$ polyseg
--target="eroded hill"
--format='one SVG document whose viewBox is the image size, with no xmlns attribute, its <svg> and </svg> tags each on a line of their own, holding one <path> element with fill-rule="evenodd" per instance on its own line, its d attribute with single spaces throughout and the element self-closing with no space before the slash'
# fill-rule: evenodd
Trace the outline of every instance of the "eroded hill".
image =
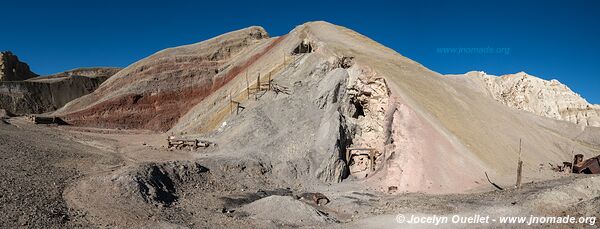
<svg viewBox="0 0 600 229">
<path fill-rule="evenodd" d="M 524 141 L 524 160 L 527 179 L 547 179 L 538 173 L 540 164 L 556 163 L 570 160 L 572 150 L 590 157 L 599 153 L 600 142 L 595 138 L 581 138 L 595 135 L 599 130 L 592 127 L 582 128 L 572 123 L 556 121 L 513 109 L 495 101 L 493 97 L 481 96 L 481 89 L 458 80 L 451 80 L 353 31 L 324 22 L 312 22 L 297 27 L 288 34 L 271 39 L 261 27 L 252 27 L 233 32 L 196 44 L 167 49 L 133 64 L 112 77 L 93 93 L 71 102 L 56 113 L 72 124 L 84 126 L 156 130 L 176 134 L 194 134 L 212 138 L 223 146 L 216 150 L 236 157 L 257 159 L 273 167 L 273 171 L 290 181 L 308 184 L 315 182 L 335 183 L 350 178 L 365 181 L 364 185 L 383 190 L 395 187 L 400 191 L 442 193 L 461 192 L 480 187 L 486 183 L 484 171 L 501 181 L 513 180 L 519 141 Z M 287 88 L 288 93 L 259 89 L 269 82 Z M 361 149 L 370 149 L 372 153 L 360 153 Z M 243 109 L 236 108 L 238 102 Z"/>
</svg>

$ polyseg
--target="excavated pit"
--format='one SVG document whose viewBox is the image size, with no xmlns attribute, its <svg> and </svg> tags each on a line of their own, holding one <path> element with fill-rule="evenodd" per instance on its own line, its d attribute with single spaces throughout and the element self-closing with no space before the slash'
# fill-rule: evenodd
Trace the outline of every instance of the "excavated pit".
<svg viewBox="0 0 600 229">
<path fill-rule="evenodd" d="M 205 167 L 197 163 L 187 163 L 183 164 L 173 163 L 167 163 L 165 164 L 151 164 L 140 168 L 138 173 L 133 178 L 137 185 L 138 191 L 140 195 L 146 203 L 157 204 L 165 206 L 170 206 L 179 199 L 182 190 L 178 190 L 187 183 L 194 181 L 206 180 L 205 175 L 209 170 Z"/>
<path fill-rule="evenodd" d="M 251 189 L 254 185 L 266 188 L 259 190 L 255 193 L 245 193 L 239 197 L 223 196 L 219 197 L 223 202 L 223 207 L 236 207 L 270 195 L 289 195 L 290 189 L 274 188 L 272 184 L 265 182 L 271 179 L 271 167 L 263 162 L 249 159 L 242 160 L 211 160 L 202 162 L 182 161 L 159 163 L 152 163 L 140 166 L 129 175 L 134 183 L 127 183 L 122 187 L 126 190 L 137 190 L 138 195 L 146 204 L 159 205 L 166 207 L 174 206 L 191 194 L 212 193 L 217 193 L 225 191 Z M 204 166 L 205 163 L 212 165 L 213 169 Z"/>
</svg>

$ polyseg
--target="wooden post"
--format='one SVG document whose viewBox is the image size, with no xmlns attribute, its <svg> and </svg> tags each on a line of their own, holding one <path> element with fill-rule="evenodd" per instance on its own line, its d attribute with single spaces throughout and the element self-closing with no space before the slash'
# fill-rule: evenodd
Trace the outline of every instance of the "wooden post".
<svg viewBox="0 0 600 229">
<path fill-rule="evenodd" d="M 260 73 L 259 71 L 257 78 L 257 90 L 255 94 L 255 100 L 258 100 L 258 92 L 260 92 Z"/>
<path fill-rule="evenodd" d="M 247 99 L 249 99 L 250 93 L 250 88 L 248 78 L 248 72 L 247 70 L 245 76 L 247 88 Z"/>
<path fill-rule="evenodd" d="M 522 175 L 522 165 L 523 163 L 521 159 L 522 151 L 522 141 L 520 138 L 519 147 L 519 156 L 518 160 L 517 175 L 516 188 L 520 188 L 521 187 Z"/>
<path fill-rule="evenodd" d="M 374 171 L 375 171 L 375 160 L 374 155 L 375 157 L 375 153 L 374 149 L 372 149 L 369 151 L 369 155 L 371 164 L 371 170 Z"/>
<path fill-rule="evenodd" d="M 268 89 L 270 92 L 271 88 L 271 72 L 269 72 L 268 79 Z"/>
<path fill-rule="evenodd" d="M 232 101 L 231 90 L 229 93 L 229 102 L 230 110 L 230 114 L 233 114 Z"/>
</svg>

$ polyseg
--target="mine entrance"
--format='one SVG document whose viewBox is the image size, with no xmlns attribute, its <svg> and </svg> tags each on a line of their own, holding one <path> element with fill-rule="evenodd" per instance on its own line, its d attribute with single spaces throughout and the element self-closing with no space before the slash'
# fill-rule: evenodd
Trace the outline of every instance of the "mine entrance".
<svg viewBox="0 0 600 229">
<path fill-rule="evenodd" d="M 309 42 L 303 41 L 294 49 L 292 53 L 295 54 L 309 53 L 313 52 L 313 48 L 311 43 Z"/>
<path fill-rule="evenodd" d="M 356 118 L 355 119 L 361 116 L 365 116 L 364 108 L 362 104 L 358 101 L 356 100 L 352 100 L 351 103 L 354 106 L 355 110 L 353 114 L 352 113 L 352 118 Z"/>
<path fill-rule="evenodd" d="M 364 175 L 366 177 L 370 173 L 375 170 L 375 148 L 362 148 L 358 147 L 356 148 L 346 148 L 346 159 L 350 175 L 360 176 Z"/>
</svg>

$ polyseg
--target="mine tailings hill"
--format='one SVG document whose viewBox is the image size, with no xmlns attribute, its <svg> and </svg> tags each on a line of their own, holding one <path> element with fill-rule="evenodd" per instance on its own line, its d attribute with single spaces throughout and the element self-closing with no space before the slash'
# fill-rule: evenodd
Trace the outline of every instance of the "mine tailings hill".
<svg viewBox="0 0 600 229">
<path fill-rule="evenodd" d="M 539 172 L 540 165 L 554 164 L 571 160 L 573 151 L 589 156 L 600 154 L 600 130 L 596 127 L 545 117 L 509 106 L 495 97 L 479 83 L 465 83 L 470 76 L 443 76 L 354 31 L 325 22 L 311 22 L 299 26 L 284 36 L 270 37 L 262 27 L 252 27 L 225 34 L 200 43 L 167 49 L 139 61 L 118 72 L 92 93 L 70 102 L 54 114 L 74 125 L 116 128 L 145 129 L 180 134 L 207 134 L 218 141 L 226 142 L 221 149 L 269 162 L 278 174 L 296 181 L 335 183 L 351 178 L 361 180 L 361 184 L 384 190 L 394 187 L 399 191 L 439 193 L 463 192 L 488 185 L 484 172 L 501 184 L 514 184 L 514 175 L 519 155 L 519 142 L 523 141 L 522 154 L 525 181 L 551 178 Z M 372 149 L 373 161 L 347 158 L 347 149 Z M 287 93 L 277 93 L 272 88 L 263 93 L 264 97 L 255 96 L 256 89 L 268 83 L 268 79 L 281 88 L 288 89 Z M 238 102 L 245 108 L 240 113 L 232 101 Z"/>
</svg>

